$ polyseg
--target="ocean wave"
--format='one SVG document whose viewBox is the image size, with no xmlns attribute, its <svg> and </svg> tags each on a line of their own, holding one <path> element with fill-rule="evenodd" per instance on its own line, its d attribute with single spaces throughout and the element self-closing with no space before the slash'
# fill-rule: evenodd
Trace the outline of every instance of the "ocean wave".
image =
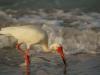
<svg viewBox="0 0 100 75">
<path fill-rule="evenodd" d="M 54 41 L 56 42 L 60 42 L 64 47 L 64 52 L 65 50 L 67 55 L 67 52 L 72 53 L 72 54 L 78 52 L 94 52 L 98 51 L 100 44 L 100 34 L 99 30 L 100 24 L 99 26 L 100 20 L 100 13 L 96 12 L 89 12 L 87 13 L 82 11 L 78 9 L 65 12 L 64 10 L 58 10 L 56 9 L 52 11 L 49 10 L 48 13 L 46 10 L 40 9 L 42 10 L 34 10 L 22 11 L 24 12 L 17 10 L 12 10 L 0 11 L 0 23 L 1 27 L 6 26 L 21 25 L 25 24 L 30 25 L 28 24 L 34 25 L 38 25 L 43 28 L 43 29 L 47 31 L 49 38 L 49 44 L 53 43 Z"/>
</svg>

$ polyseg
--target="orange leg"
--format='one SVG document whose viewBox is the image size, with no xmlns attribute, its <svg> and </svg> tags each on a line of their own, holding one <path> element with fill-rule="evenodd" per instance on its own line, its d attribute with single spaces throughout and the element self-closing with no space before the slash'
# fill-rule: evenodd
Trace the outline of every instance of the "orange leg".
<svg viewBox="0 0 100 75">
<path fill-rule="evenodd" d="M 27 49 L 25 53 L 25 57 L 26 69 L 26 75 L 30 75 L 30 58 L 29 49 Z"/>
<path fill-rule="evenodd" d="M 30 49 L 25 50 L 27 51 L 23 51 L 20 47 L 22 43 L 18 44 L 17 43 L 16 47 L 21 55 L 23 56 L 26 66 L 26 75 L 30 75 L 30 56 L 29 51 Z"/>
<path fill-rule="evenodd" d="M 17 48 L 19 53 L 23 56 L 25 55 L 24 49 L 23 51 L 20 47 L 22 43 L 18 44 L 16 44 L 16 48 Z"/>
</svg>

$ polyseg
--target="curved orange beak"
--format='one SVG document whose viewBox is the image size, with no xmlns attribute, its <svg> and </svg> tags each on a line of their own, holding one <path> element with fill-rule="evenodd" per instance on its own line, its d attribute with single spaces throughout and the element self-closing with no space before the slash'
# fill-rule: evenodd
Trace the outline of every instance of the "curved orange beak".
<svg viewBox="0 0 100 75">
<path fill-rule="evenodd" d="M 66 63 L 65 56 L 63 51 L 63 47 L 61 46 L 60 45 L 57 49 L 57 51 L 60 55 L 65 66 L 66 66 Z"/>
</svg>

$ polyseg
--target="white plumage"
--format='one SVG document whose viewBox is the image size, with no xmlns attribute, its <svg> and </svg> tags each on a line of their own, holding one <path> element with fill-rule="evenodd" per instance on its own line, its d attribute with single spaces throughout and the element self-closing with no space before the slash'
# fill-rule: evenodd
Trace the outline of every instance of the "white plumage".
<svg viewBox="0 0 100 75">
<path fill-rule="evenodd" d="M 18 41 L 18 43 L 22 43 L 22 42 L 26 43 L 26 44 L 28 48 L 33 44 L 33 45 L 36 44 L 40 44 L 42 47 L 44 51 L 48 51 L 49 50 L 48 47 L 48 36 L 46 32 L 40 28 L 33 26 L 15 26 L 13 27 L 9 27 L 1 28 L 0 34 L 4 34 L 10 36 L 14 36 Z"/>
</svg>

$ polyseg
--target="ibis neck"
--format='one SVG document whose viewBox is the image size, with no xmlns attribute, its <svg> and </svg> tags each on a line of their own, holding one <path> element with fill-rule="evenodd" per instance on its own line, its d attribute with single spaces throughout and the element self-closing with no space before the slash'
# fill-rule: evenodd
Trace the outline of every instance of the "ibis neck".
<svg viewBox="0 0 100 75">
<path fill-rule="evenodd" d="M 50 50 L 48 46 L 48 44 L 43 44 L 42 47 L 44 52 L 50 52 Z"/>
</svg>

